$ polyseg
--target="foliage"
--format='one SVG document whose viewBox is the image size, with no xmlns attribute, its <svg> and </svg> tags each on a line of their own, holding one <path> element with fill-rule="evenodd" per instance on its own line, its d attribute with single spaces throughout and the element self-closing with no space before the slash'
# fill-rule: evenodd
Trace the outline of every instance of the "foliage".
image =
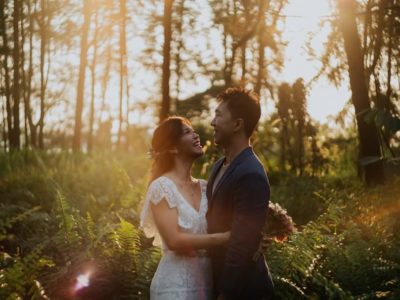
<svg viewBox="0 0 400 300">
<path fill-rule="evenodd" d="M 0 208 L 0 299 L 148 299 L 150 283 L 160 257 L 160 249 L 152 245 L 152 239 L 148 239 L 138 227 L 138 221 L 135 216 L 146 186 L 145 172 L 149 163 L 141 157 L 99 154 L 89 156 L 80 154 L 28 152 L 0 155 L 1 172 L 0 195 L 2 202 Z M 396 197 L 400 192 L 399 178 L 384 186 L 368 189 L 352 177 L 317 177 L 305 176 L 299 177 L 277 174 L 272 186 L 272 200 L 285 208 L 295 221 L 298 231 L 292 234 L 286 242 L 274 244 L 267 249 L 266 258 L 274 278 L 277 299 L 377 299 L 397 299 L 400 294 L 399 286 L 400 258 L 398 251 L 400 244 L 400 224 L 397 216 L 400 208 Z M 200 161 L 195 170 L 199 175 L 203 168 L 209 170 Z M 217 153 L 210 149 L 209 158 L 218 157 Z M 103 194 L 110 198 L 103 203 L 100 199 Z M 82 279 L 88 279 L 88 287 Z"/>
<path fill-rule="evenodd" d="M 267 251 L 266 256 L 275 280 L 277 299 L 307 299 L 311 298 L 324 299 L 395 299 L 399 297 L 400 291 L 398 287 L 400 266 L 398 248 L 400 243 L 398 229 L 400 224 L 396 216 L 400 208 L 396 196 L 399 191 L 399 179 L 385 187 L 381 187 L 371 190 L 355 186 L 348 186 L 342 191 L 332 189 L 326 191 L 328 196 L 335 200 L 330 203 L 325 212 L 314 221 L 310 221 L 297 233 L 291 236 L 288 242 L 284 244 L 275 244 Z M 382 193 L 389 190 L 391 193 Z"/>
<path fill-rule="evenodd" d="M 105 159 L 105 154 L 89 157 L 78 155 L 31 152 L 1 156 L 0 162 L 6 166 L 0 184 L 0 194 L 2 199 L 0 225 L 1 266 L 0 271 L 1 299 L 13 299 L 28 297 L 32 299 L 85 299 L 89 297 L 97 299 L 117 299 L 148 298 L 148 287 L 160 255 L 160 250 L 151 245 L 152 240 L 145 237 L 138 225 L 135 209 L 141 199 L 146 177 L 139 173 L 147 168 L 144 160 L 138 157 L 129 159 L 120 157 L 124 164 L 114 159 Z M 88 287 L 77 288 L 77 277 L 83 274 L 89 276 L 90 283 Z M 131 172 L 131 178 L 126 171 L 133 167 L 137 173 Z M 108 197 L 107 202 L 100 197 Z"/>
</svg>

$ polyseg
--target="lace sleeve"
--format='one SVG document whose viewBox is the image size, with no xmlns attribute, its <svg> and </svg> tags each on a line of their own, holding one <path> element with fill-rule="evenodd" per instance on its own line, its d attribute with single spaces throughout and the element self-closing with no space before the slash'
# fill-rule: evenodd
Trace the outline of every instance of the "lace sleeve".
<svg viewBox="0 0 400 300">
<path fill-rule="evenodd" d="M 143 208 L 141 213 L 140 222 L 140 226 L 143 227 L 147 218 L 150 202 L 157 204 L 163 199 L 167 202 L 169 207 L 172 208 L 177 206 L 176 200 L 170 187 L 167 186 L 165 182 L 162 181 L 162 178 L 158 178 L 151 183 L 148 188 L 144 202 Z"/>
</svg>

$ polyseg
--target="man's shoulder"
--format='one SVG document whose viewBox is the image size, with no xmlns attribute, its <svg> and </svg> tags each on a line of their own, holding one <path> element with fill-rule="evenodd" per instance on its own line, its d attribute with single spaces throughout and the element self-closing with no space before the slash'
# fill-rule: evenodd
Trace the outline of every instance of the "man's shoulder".
<svg viewBox="0 0 400 300">
<path fill-rule="evenodd" d="M 212 175 L 212 173 L 218 166 L 222 164 L 225 158 L 226 157 L 222 157 L 220 158 L 215 162 L 212 164 L 211 173 Z"/>
<path fill-rule="evenodd" d="M 239 169 L 243 172 L 247 174 L 265 174 L 265 169 L 263 165 L 260 160 L 254 152 L 250 154 L 252 155 L 248 155 L 244 161 L 239 165 Z"/>
</svg>

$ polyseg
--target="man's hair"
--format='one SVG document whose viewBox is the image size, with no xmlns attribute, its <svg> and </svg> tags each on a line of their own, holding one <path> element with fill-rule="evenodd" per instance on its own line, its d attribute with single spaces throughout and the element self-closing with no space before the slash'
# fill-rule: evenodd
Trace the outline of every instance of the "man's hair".
<svg viewBox="0 0 400 300">
<path fill-rule="evenodd" d="M 217 96 L 217 100 L 223 103 L 226 103 L 227 107 L 232 115 L 234 117 L 243 119 L 245 132 L 248 137 L 252 135 L 261 115 L 261 110 L 259 98 L 255 92 L 241 88 L 229 88 Z"/>
</svg>

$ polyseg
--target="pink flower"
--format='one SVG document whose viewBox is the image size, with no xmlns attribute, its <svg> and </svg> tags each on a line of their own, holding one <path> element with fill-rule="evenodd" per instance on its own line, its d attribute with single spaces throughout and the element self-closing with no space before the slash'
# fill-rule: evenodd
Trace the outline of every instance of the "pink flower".
<svg viewBox="0 0 400 300">
<path fill-rule="evenodd" d="M 288 236 L 296 231 L 296 229 L 292 219 L 287 213 L 288 212 L 279 205 L 280 204 L 270 202 L 269 205 L 266 222 L 264 229 L 264 235 L 277 241 L 280 242 L 287 240 Z"/>
</svg>

